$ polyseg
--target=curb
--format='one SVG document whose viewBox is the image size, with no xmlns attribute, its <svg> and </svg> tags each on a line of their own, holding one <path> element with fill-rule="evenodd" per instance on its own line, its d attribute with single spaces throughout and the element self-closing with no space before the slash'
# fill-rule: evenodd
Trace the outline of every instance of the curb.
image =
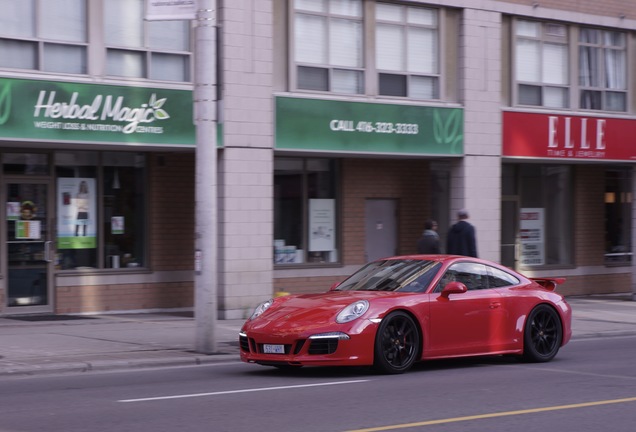
<svg viewBox="0 0 636 432">
<path fill-rule="evenodd" d="M 0 365 L 0 378 L 7 377 L 24 377 L 49 374 L 82 373 L 114 371 L 118 371 L 167 367 L 190 366 L 207 365 L 217 363 L 232 361 L 240 361 L 239 354 L 213 354 L 209 355 L 199 355 L 194 357 L 184 358 L 161 358 L 119 359 L 83 361 L 43 364 L 36 365 L 15 363 L 3 366 Z"/>
</svg>

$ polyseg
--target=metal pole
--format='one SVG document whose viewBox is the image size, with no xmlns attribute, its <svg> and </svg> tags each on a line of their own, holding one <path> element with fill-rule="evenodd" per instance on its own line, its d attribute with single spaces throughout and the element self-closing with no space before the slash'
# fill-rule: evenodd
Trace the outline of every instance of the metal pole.
<svg viewBox="0 0 636 432">
<path fill-rule="evenodd" d="M 196 333 L 195 350 L 200 353 L 209 354 L 216 352 L 217 348 L 215 330 L 217 318 L 217 287 L 218 283 L 217 260 L 217 161 L 216 122 L 217 118 L 216 107 L 217 84 L 216 67 L 216 31 L 217 21 L 216 0 L 199 0 L 196 18 L 195 41 L 194 105 L 196 134 L 195 198 L 196 202 L 195 219 L 195 276 L 194 280 Z"/>
</svg>

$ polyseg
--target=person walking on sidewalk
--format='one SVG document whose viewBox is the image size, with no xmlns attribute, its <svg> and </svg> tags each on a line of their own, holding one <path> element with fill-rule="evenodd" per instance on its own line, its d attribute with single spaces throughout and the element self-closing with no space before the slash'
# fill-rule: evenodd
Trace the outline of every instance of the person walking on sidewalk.
<svg viewBox="0 0 636 432">
<path fill-rule="evenodd" d="M 441 254 L 440 245 L 440 240 L 437 231 L 438 226 L 436 221 L 431 220 L 427 220 L 424 225 L 424 230 L 421 236 L 417 242 L 417 250 L 418 254 Z"/>
<path fill-rule="evenodd" d="M 449 230 L 447 237 L 447 241 L 446 254 L 461 255 L 473 257 L 477 258 L 476 235 L 474 226 L 467 221 L 469 218 L 469 214 L 467 210 L 463 209 L 458 211 L 457 216 L 458 220 Z"/>
</svg>

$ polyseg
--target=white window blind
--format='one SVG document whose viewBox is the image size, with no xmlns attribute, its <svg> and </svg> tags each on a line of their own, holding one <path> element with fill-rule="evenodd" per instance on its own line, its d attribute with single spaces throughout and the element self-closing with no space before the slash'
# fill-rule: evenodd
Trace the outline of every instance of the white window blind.
<svg viewBox="0 0 636 432">
<path fill-rule="evenodd" d="M 144 47 L 143 32 L 143 2 L 140 0 L 108 0 L 104 2 L 104 26 L 107 30 L 104 35 L 106 44 L 111 46 L 134 47 Z M 124 9 L 127 13 L 121 13 Z"/>
<path fill-rule="evenodd" d="M 535 82 L 540 82 L 541 76 L 540 47 L 540 42 L 538 41 L 523 39 L 518 39 L 516 45 L 515 66 L 516 76 L 518 81 Z"/>
<path fill-rule="evenodd" d="M 408 31 L 408 62 L 407 69 L 409 72 L 429 74 L 434 74 L 438 73 L 438 49 L 437 32 L 431 29 L 424 28 L 410 27 Z"/>
<path fill-rule="evenodd" d="M 403 70 L 405 66 L 405 46 L 403 32 L 403 27 L 389 24 L 377 24 L 376 53 L 377 65 L 380 70 L 398 71 Z"/>
<path fill-rule="evenodd" d="M 543 82 L 549 84 L 565 85 L 568 84 L 568 51 L 566 45 L 545 43 L 543 46 L 543 59 L 542 63 L 543 73 Z"/>
<path fill-rule="evenodd" d="M 333 19 L 330 24 L 330 45 L 329 49 L 330 59 L 329 63 L 336 66 L 355 67 L 362 67 L 362 22 L 343 19 Z"/>
<path fill-rule="evenodd" d="M 34 6 L 34 0 L 0 0 L 0 35 L 19 37 L 35 37 Z"/>
<path fill-rule="evenodd" d="M 45 1 L 40 1 L 39 37 L 52 40 L 76 42 L 87 42 L 87 17 L 86 4 L 85 0 L 47 0 Z"/>
<path fill-rule="evenodd" d="M 295 57 L 297 62 L 319 64 L 327 64 L 327 45 L 326 41 L 327 37 L 326 18 L 324 17 L 302 14 L 296 15 L 295 36 Z"/>
</svg>

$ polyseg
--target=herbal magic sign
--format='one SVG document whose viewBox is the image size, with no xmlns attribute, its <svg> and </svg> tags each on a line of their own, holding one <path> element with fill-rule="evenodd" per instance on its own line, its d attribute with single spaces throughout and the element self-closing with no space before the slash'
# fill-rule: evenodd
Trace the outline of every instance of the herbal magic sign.
<svg viewBox="0 0 636 432">
<path fill-rule="evenodd" d="M 74 141 L 185 146 L 195 146 L 195 130 L 192 118 L 192 91 L 179 90 L 98 85 L 88 84 L 10 79 L 0 79 L 0 140 Z"/>
</svg>

